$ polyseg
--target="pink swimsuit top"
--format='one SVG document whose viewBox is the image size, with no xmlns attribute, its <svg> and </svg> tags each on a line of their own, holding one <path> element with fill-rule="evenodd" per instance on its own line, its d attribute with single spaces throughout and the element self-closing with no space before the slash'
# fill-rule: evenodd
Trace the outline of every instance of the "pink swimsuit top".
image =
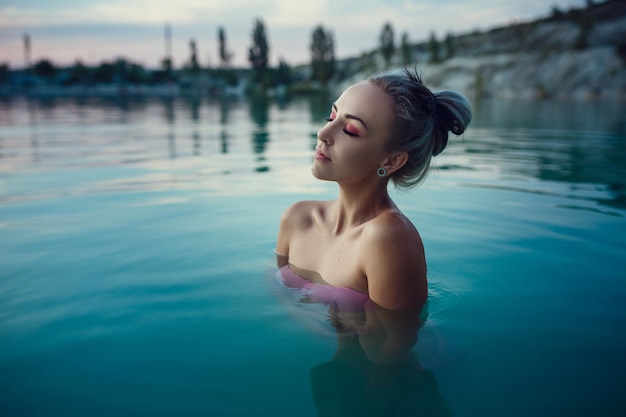
<svg viewBox="0 0 626 417">
<path fill-rule="evenodd" d="M 280 268 L 276 275 L 277 280 L 289 288 L 301 292 L 301 299 L 305 299 L 309 302 L 327 304 L 335 307 L 341 311 L 355 311 L 362 310 L 366 303 L 370 300 L 368 294 L 357 291 L 349 288 L 332 286 L 327 284 L 320 284 L 314 283 L 296 274 L 287 265 Z"/>
</svg>

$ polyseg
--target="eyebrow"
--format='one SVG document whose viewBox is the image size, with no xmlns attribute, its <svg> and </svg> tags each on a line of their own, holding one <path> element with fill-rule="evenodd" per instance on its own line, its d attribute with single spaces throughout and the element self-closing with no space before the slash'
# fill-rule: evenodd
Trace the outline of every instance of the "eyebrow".
<svg viewBox="0 0 626 417">
<path fill-rule="evenodd" d="M 368 131 L 369 129 L 366 123 L 359 117 L 351 114 L 347 114 L 343 117 L 350 119 L 356 120 L 360 122 Z M 337 107 L 335 103 L 334 104 L 333 102 L 332 107 L 336 112 L 338 111 Z"/>
</svg>

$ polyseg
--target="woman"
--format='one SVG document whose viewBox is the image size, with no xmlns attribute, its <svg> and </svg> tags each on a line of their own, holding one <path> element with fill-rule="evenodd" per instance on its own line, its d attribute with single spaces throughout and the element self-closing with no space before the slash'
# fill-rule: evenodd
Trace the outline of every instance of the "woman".
<svg viewBox="0 0 626 417">
<path fill-rule="evenodd" d="M 350 289 L 366 296 L 382 308 L 393 310 L 421 308 L 427 297 L 427 272 L 423 244 L 418 231 L 391 200 L 387 188 L 389 181 L 402 188 L 409 188 L 420 182 L 427 173 L 432 157 L 442 152 L 448 142 L 448 132 L 461 135 L 471 120 L 471 107 L 463 95 L 450 91 L 432 92 L 423 85 L 418 75 L 406 71 L 375 76 L 347 88 L 332 106 L 326 125 L 318 133 L 318 140 L 312 170 L 313 175 L 319 179 L 338 182 L 339 197 L 332 201 L 303 201 L 290 206 L 282 216 L 277 242 L 278 265 L 317 285 L 321 284 Z"/>
</svg>

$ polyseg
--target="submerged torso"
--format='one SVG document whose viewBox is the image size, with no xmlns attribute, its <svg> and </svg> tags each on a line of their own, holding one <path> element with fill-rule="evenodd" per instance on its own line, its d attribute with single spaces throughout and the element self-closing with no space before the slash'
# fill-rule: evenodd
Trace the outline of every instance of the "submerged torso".
<svg viewBox="0 0 626 417">
<path fill-rule="evenodd" d="M 348 288 L 330 285 L 320 280 L 312 281 L 296 273 L 293 266 L 286 265 L 278 269 L 277 278 L 282 284 L 291 289 L 299 291 L 299 297 L 309 302 L 328 304 L 341 311 L 352 311 L 361 310 L 369 300 L 369 296 L 365 293 Z"/>
</svg>

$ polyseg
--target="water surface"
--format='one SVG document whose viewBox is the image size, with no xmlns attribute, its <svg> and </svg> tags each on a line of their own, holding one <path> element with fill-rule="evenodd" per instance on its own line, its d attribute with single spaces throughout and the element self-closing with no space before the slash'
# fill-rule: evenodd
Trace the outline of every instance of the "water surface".
<svg viewBox="0 0 626 417">
<path fill-rule="evenodd" d="M 396 403 L 398 416 L 424 407 L 435 415 L 470 416 L 624 416 L 626 297 L 624 249 L 626 226 L 626 105 L 617 102 L 489 101 L 475 103 L 475 122 L 462 138 L 453 138 L 425 184 L 410 192 L 392 192 L 397 202 L 419 229 L 427 250 L 430 287 L 429 312 L 409 361 L 401 369 L 379 368 L 368 362 L 353 339 L 336 336 L 326 306 L 301 304 L 286 295 L 274 279 L 273 250 L 280 213 L 292 202 L 306 198 L 334 198 L 337 186 L 315 180 L 309 172 L 315 137 L 332 97 L 284 101 L 134 100 L 113 101 L 100 99 L 4 100 L 0 105 L 0 415 L 72 415 L 319 415 L 330 405 L 345 415 Z"/>
</svg>

